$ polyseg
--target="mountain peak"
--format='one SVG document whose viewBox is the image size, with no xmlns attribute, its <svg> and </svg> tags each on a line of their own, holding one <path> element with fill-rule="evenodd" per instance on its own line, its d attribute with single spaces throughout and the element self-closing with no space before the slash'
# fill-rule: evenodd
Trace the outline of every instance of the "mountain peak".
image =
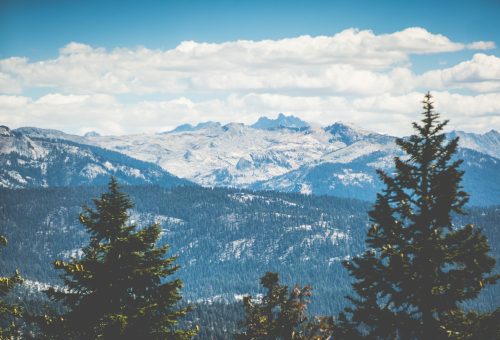
<svg viewBox="0 0 500 340">
<path fill-rule="evenodd" d="M 164 132 L 159 133 L 161 134 L 167 134 L 181 132 L 197 131 L 197 130 L 213 128 L 220 128 L 221 124 L 218 122 L 210 121 L 206 121 L 208 122 L 201 122 L 194 126 L 188 123 L 184 124 L 178 126 L 172 130 Z"/>
<path fill-rule="evenodd" d="M 12 132 L 7 126 L 1 125 L 0 126 L 0 136 L 5 137 L 9 137 L 13 136 Z"/>
<path fill-rule="evenodd" d="M 61 137 L 65 135 L 67 135 L 63 132 L 58 130 L 52 129 L 48 129 L 33 127 L 21 127 L 14 130 L 15 131 L 24 135 L 32 137 L 39 137 L 48 138 Z"/>
<path fill-rule="evenodd" d="M 332 140 L 339 141 L 349 145 L 371 134 L 370 132 L 359 127 L 351 123 L 345 123 L 337 122 L 333 124 L 324 128 L 324 130 L 332 135 Z"/>
<path fill-rule="evenodd" d="M 236 123 L 232 122 L 225 125 L 221 128 L 226 132 L 227 132 L 235 134 L 242 134 L 245 128 L 245 125 L 242 123 Z"/>
<path fill-rule="evenodd" d="M 84 137 L 100 137 L 101 135 L 95 131 L 88 131 L 90 132 L 86 132 L 84 135 Z"/>
<path fill-rule="evenodd" d="M 461 131 L 452 131 L 446 135 L 450 138 L 460 137 L 459 144 L 460 147 L 475 150 L 500 159 L 500 134 L 495 130 L 493 129 L 483 134 L 477 133 L 472 133 Z"/>
<path fill-rule="evenodd" d="M 497 130 L 493 129 L 491 129 L 491 130 L 485 133 L 485 135 L 492 136 L 499 136 L 500 134 Z"/>
<path fill-rule="evenodd" d="M 284 113 L 279 113 L 277 119 L 270 119 L 266 117 L 260 117 L 257 122 L 250 126 L 253 128 L 258 129 L 271 130 L 283 128 L 297 130 L 308 128 L 310 125 L 304 121 L 299 118 L 292 115 L 288 116 L 283 114 Z"/>
</svg>

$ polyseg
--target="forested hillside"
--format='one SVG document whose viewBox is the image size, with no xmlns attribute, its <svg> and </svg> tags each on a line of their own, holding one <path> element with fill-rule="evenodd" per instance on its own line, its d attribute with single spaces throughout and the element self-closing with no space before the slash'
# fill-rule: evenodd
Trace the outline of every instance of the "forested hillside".
<svg viewBox="0 0 500 340">
<path fill-rule="evenodd" d="M 180 187 L 169 189 L 152 186 L 131 186 L 123 188 L 135 204 L 129 219 L 141 225 L 157 222 L 164 228 L 161 242 L 171 244 L 171 254 L 177 254 L 181 269 L 177 272 L 184 282 L 183 297 L 192 302 L 234 301 L 249 293 L 256 294 L 259 289 L 259 277 L 266 271 L 278 271 L 283 282 L 289 284 L 311 284 L 313 288 L 312 313 L 335 315 L 346 303 L 344 297 L 351 289 L 351 280 L 340 261 L 365 250 L 364 240 L 369 222 L 367 213 L 370 203 L 350 199 L 269 192 L 253 192 L 220 188 Z M 79 249 L 89 237 L 77 220 L 83 204 L 90 204 L 92 199 L 104 191 L 104 187 L 75 187 L 71 188 L 24 189 L 20 190 L 0 189 L 0 233 L 9 238 L 9 247 L 5 247 L 1 262 L 2 274 L 10 273 L 18 267 L 33 288 L 36 282 L 58 284 L 57 274 L 50 264 L 56 259 L 67 259 L 71 256 L 79 256 Z M 456 226 L 471 223 L 482 228 L 489 239 L 493 254 L 498 258 L 500 253 L 500 207 L 470 208 L 467 215 L 456 219 Z M 495 287 L 485 291 L 480 299 L 472 304 L 486 310 L 491 309 L 499 304 L 500 289 Z"/>
</svg>

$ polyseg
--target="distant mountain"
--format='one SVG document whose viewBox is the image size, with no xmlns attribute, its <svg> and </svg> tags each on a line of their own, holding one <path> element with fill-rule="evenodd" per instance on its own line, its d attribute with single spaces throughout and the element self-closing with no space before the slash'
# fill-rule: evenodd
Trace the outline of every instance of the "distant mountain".
<svg viewBox="0 0 500 340">
<path fill-rule="evenodd" d="M 489 155 L 498 159 L 500 159 L 500 133 L 495 130 L 491 130 L 484 134 L 469 133 L 461 131 L 454 131 L 449 134 L 449 138 L 453 138 L 458 136 L 460 139 L 460 143 L 459 141 L 461 147 L 473 150 Z"/>
<path fill-rule="evenodd" d="M 195 131 L 203 129 L 212 128 L 220 128 L 221 124 L 217 122 L 207 121 L 209 122 L 203 122 L 198 124 L 194 126 L 190 124 L 183 124 L 170 131 L 159 133 L 161 134 L 178 133 L 182 132 Z"/>
<path fill-rule="evenodd" d="M 72 141 L 59 138 L 68 136 L 61 132 L 53 130 L 41 130 L 30 128 L 25 128 L 12 131 L 7 127 L 0 126 L 0 186 L 10 188 L 61 186 L 96 185 L 108 183 L 111 174 L 124 183 L 133 184 L 156 184 L 164 186 L 185 185 L 192 183 L 172 175 L 158 166 L 129 157 L 120 153 L 103 149 L 95 146 L 80 144 Z M 22 132 L 31 133 L 28 137 Z"/>
<path fill-rule="evenodd" d="M 276 119 L 270 119 L 266 117 L 260 117 L 257 122 L 250 126 L 253 127 L 251 128 L 269 130 L 280 129 L 284 128 L 294 130 L 299 130 L 308 128 L 310 125 L 306 122 L 294 116 L 287 116 L 280 112 Z"/>
<path fill-rule="evenodd" d="M 86 133 L 85 132 L 84 137 L 88 138 L 86 137 L 97 137 L 101 136 L 100 134 L 95 131 L 90 131 Z"/>
<path fill-rule="evenodd" d="M 345 143 L 346 145 L 350 145 L 358 141 L 364 140 L 368 140 L 373 139 L 374 141 L 386 138 L 392 139 L 392 137 L 387 136 L 371 132 L 363 129 L 359 127 L 352 124 L 347 124 L 338 122 L 324 128 L 324 130 L 330 134 L 331 136 L 330 142 L 335 141 L 339 141 Z"/>
<path fill-rule="evenodd" d="M 334 195 L 372 200 L 381 185 L 374 171 L 379 168 L 391 171 L 394 157 L 402 155 L 394 137 L 365 130 L 352 124 L 336 123 L 323 128 L 306 123 L 295 117 L 281 114 L 276 119 L 262 118 L 252 126 L 235 123 L 223 125 L 213 122 L 201 123 L 195 126 L 181 126 L 171 132 L 160 134 L 146 134 L 123 136 L 96 136 L 80 137 L 50 130 L 22 131 L 30 135 L 66 139 L 82 144 L 89 144 L 115 151 L 140 160 L 156 164 L 172 174 L 205 186 L 222 186 Z M 491 191 L 500 181 L 500 172 L 496 172 L 500 158 L 500 134 L 494 130 L 484 134 L 477 134 L 452 131 L 447 137 L 459 136 L 461 153 L 464 157 L 465 189 L 472 194 L 471 204 L 500 204 L 500 196 Z"/>
<path fill-rule="evenodd" d="M 269 179 L 320 159 L 323 154 L 345 146 L 342 142 L 328 142 L 330 135 L 320 128 L 307 131 L 296 131 L 287 129 L 269 130 L 256 129 L 242 124 L 231 123 L 223 126 L 208 125 L 202 128 L 189 131 L 163 134 L 118 136 L 107 136 L 87 138 L 87 143 L 123 153 L 135 158 L 154 163 L 176 175 L 206 186 L 217 186 L 222 185 L 244 187 L 257 181 Z"/>
<path fill-rule="evenodd" d="M 30 137 L 50 139 L 56 139 L 73 141 L 79 143 L 85 143 L 86 141 L 85 137 L 91 137 L 91 135 L 84 136 L 80 136 L 66 133 L 58 130 L 52 129 L 46 129 L 34 127 L 23 127 L 11 130 L 15 133 L 18 133 L 25 136 Z"/>
<path fill-rule="evenodd" d="M 325 195 L 332 195 L 340 197 L 350 197 L 370 201 L 374 201 L 377 192 L 382 188 L 382 184 L 378 179 L 375 172 L 375 168 L 367 164 L 378 163 L 387 155 L 381 152 L 374 152 L 359 157 L 345 163 L 339 162 L 335 163 L 329 162 L 324 162 L 313 165 L 306 165 L 300 168 L 280 176 L 277 176 L 267 181 L 254 183 L 251 188 L 255 190 L 273 190 L 287 192 L 299 192 L 304 194 Z"/>
<path fill-rule="evenodd" d="M 393 152 L 376 151 L 362 155 L 346 162 L 323 162 L 316 165 L 305 166 L 280 176 L 275 177 L 267 181 L 255 183 L 249 187 L 255 190 L 274 190 L 286 192 L 298 192 L 317 195 L 330 195 L 374 201 L 377 193 L 384 189 L 376 173 L 376 169 L 383 169 L 390 174 L 393 170 L 392 166 Z M 500 204 L 500 198 L 498 194 L 500 190 L 500 160 L 496 158 L 468 149 L 460 149 L 457 157 L 465 160 L 461 167 L 465 172 L 462 183 L 465 189 L 471 196 L 469 202 L 473 205 L 493 205 Z"/>
</svg>

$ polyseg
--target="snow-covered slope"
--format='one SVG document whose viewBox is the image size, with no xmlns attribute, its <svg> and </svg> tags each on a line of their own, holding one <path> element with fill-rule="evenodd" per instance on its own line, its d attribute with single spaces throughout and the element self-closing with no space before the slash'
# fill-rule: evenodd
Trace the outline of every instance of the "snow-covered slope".
<svg viewBox="0 0 500 340">
<path fill-rule="evenodd" d="M 62 132 L 33 129 L 22 129 L 12 132 L 8 127 L 0 126 L 0 186 L 9 188 L 86 185 L 106 184 L 112 174 L 122 182 L 130 184 L 157 184 L 167 186 L 183 184 L 188 184 L 188 181 L 175 177 L 156 165 L 147 163 L 118 153 L 93 146 L 80 144 L 65 139 L 54 139 L 56 134 L 58 138 L 66 136 Z M 38 137 L 28 136 L 19 131 L 36 133 Z"/>
<path fill-rule="evenodd" d="M 500 133 L 495 130 L 491 130 L 484 134 L 469 133 L 461 131 L 454 131 L 449 134 L 449 137 L 454 137 L 458 136 L 460 138 L 459 143 L 461 147 L 477 151 L 494 157 L 500 159 Z"/>
<path fill-rule="evenodd" d="M 254 183 L 251 188 L 257 190 L 276 190 L 286 192 L 301 192 L 306 194 L 325 195 L 332 195 L 374 201 L 377 193 L 382 189 L 382 184 L 376 173 L 376 169 L 382 169 L 390 173 L 392 169 L 392 157 L 388 152 L 379 151 L 364 155 L 350 161 L 344 159 L 340 162 L 326 162 L 313 165 L 308 165 L 266 181 Z M 500 160 L 496 158 L 468 149 L 460 149 L 457 157 L 465 160 L 461 167 L 465 172 L 462 183 L 466 191 L 471 195 L 470 200 L 471 205 L 485 205 L 500 204 Z"/>
<path fill-rule="evenodd" d="M 183 125 L 169 132 L 156 134 L 145 134 L 122 136 L 100 136 L 96 134 L 89 134 L 83 137 L 65 134 L 58 131 L 35 129 L 20 129 L 23 133 L 46 138 L 60 138 L 93 145 L 119 152 L 131 157 L 156 164 L 173 174 L 205 186 L 226 186 L 246 188 L 317 193 L 372 199 L 380 184 L 374 170 L 380 168 L 388 170 L 392 167 L 394 157 L 402 154 L 393 137 L 365 130 L 357 126 L 338 122 L 323 128 L 305 122 L 295 117 L 281 114 L 275 119 L 261 118 L 251 126 L 235 123 L 224 125 L 214 122 L 207 122 L 196 125 Z M 493 130 L 483 135 L 461 132 L 451 132 L 449 138 L 460 136 L 460 149 L 473 151 L 487 158 L 490 165 L 500 159 L 500 134 Z M 472 167 L 466 173 L 466 177 L 483 176 L 486 168 Z M 473 192 L 487 187 L 487 181 L 484 177 L 481 186 L 468 189 Z M 474 161 L 465 159 L 464 167 Z M 474 153 L 466 152 L 464 156 L 469 157 Z M 488 179 L 499 182 L 496 177 Z M 496 194 L 492 199 L 500 200 Z M 481 158 L 474 156 L 475 161 Z"/>
<path fill-rule="evenodd" d="M 67 140 L 79 143 L 86 144 L 86 137 L 93 136 L 93 134 L 87 134 L 83 137 L 78 135 L 68 134 L 59 130 L 51 129 L 45 129 L 34 127 L 20 127 L 22 128 L 13 129 L 11 133 L 15 133 L 32 138 L 41 138 L 55 140 Z"/>
<path fill-rule="evenodd" d="M 232 123 L 223 126 L 211 124 L 199 129 L 164 134 L 103 137 L 90 137 L 86 140 L 92 144 L 126 154 L 132 157 L 157 164 L 175 175 L 189 179 L 200 184 L 209 186 L 220 185 L 244 187 L 258 181 L 266 180 L 299 168 L 303 165 L 319 161 L 324 155 L 347 145 L 337 141 L 329 141 L 332 135 L 320 128 L 303 131 L 296 131 L 288 129 L 257 129 L 242 124 Z"/>
</svg>

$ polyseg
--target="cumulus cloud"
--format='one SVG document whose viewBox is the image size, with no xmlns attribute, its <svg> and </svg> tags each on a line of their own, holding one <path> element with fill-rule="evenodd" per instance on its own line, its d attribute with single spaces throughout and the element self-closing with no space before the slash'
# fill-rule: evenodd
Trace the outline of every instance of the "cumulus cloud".
<svg viewBox="0 0 500 340">
<path fill-rule="evenodd" d="M 21 96 L 0 96 L 0 121 L 12 127 L 31 125 L 62 130 L 77 133 L 93 130 L 106 134 L 141 133 L 146 132 L 151 133 L 169 130 L 183 123 L 195 123 L 210 120 L 226 123 L 234 121 L 250 124 L 256 121 L 260 115 L 275 116 L 278 111 L 295 115 L 311 122 L 327 125 L 337 121 L 351 122 L 375 131 L 399 136 L 411 133 L 410 122 L 420 119 L 419 114 L 421 110 L 419 106 L 423 96 L 422 92 L 412 92 L 402 95 L 393 95 L 387 94 L 348 99 L 342 96 L 291 96 L 279 94 L 269 94 L 251 93 L 243 95 L 233 94 L 221 99 L 210 99 L 197 101 L 184 97 L 161 101 L 141 101 L 137 103 L 123 104 L 110 95 L 74 95 L 50 94 L 35 100 Z M 443 117 L 451 119 L 451 127 L 471 131 L 483 132 L 500 125 L 500 94 L 494 93 L 475 95 L 462 95 L 443 91 L 434 93 L 437 110 L 442 113 Z"/>
<path fill-rule="evenodd" d="M 434 70 L 427 72 L 420 77 L 419 82 L 422 86 L 444 89 L 444 88 L 453 89 L 469 89 L 478 92 L 496 92 L 500 91 L 500 58 L 493 55 L 488 55 L 479 53 L 474 55 L 472 59 L 467 61 L 462 62 L 452 67 L 444 69 Z"/>
<path fill-rule="evenodd" d="M 212 120 L 226 123 L 234 121 L 252 124 L 260 115 L 273 116 L 282 111 L 324 125 L 339 121 L 349 121 L 376 131 L 396 135 L 411 133 L 409 122 L 418 119 L 419 107 L 424 91 L 434 91 L 439 108 L 459 129 L 480 132 L 500 126 L 500 58 L 482 53 L 451 67 L 415 74 L 411 62 L 411 55 L 446 53 L 467 50 L 486 50 L 495 48 L 494 42 L 480 41 L 468 43 L 456 42 L 443 35 L 429 32 L 423 28 L 413 27 L 389 34 L 377 34 L 369 30 L 348 29 L 331 36 L 303 36 L 278 40 L 242 40 L 219 43 L 203 43 L 186 41 L 169 50 L 152 50 L 145 47 L 106 49 L 73 42 L 61 48 L 57 58 L 33 62 L 24 57 L 12 57 L 0 60 L 0 123 L 16 127 L 27 125 L 58 129 L 75 133 L 95 130 L 107 134 L 154 132 L 168 130 L 180 124 Z M 42 96 L 38 98 L 28 96 L 33 89 Z"/>
<path fill-rule="evenodd" d="M 389 72 L 395 68 L 404 69 L 409 67 L 409 56 L 413 54 L 427 54 L 458 51 L 468 48 L 483 49 L 494 47 L 493 43 L 480 41 L 467 45 L 452 41 L 443 35 L 431 33 L 422 28 L 412 27 L 395 33 L 378 35 L 369 30 L 347 29 L 332 36 L 301 36 L 287 39 L 254 41 L 242 40 L 219 43 L 199 43 L 191 41 L 183 42 L 173 49 L 164 51 L 152 50 L 142 47 L 132 49 L 118 48 L 111 51 L 73 42 L 60 49 L 58 58 L 34 62 L 20 56 L 0 60 L 0 91 L 4 93 L 19 93 L 19 88 L 48 88 L 67 93 L 84 94 L 102 93 L 115 94 L 182 93 L 216 91 L 229 92 L 268 91 L 317 91 L 348 94 L 379 94 L 398 88 L 400 73 Z"/>
</svg>

